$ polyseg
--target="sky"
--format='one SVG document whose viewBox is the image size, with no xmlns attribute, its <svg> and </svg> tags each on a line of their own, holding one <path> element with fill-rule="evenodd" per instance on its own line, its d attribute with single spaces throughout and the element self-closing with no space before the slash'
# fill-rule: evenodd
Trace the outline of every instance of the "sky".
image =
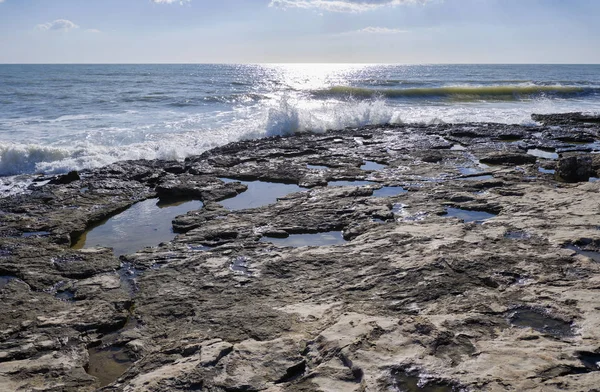
<svg viewBox="0 0 600 392">
<path fill-rule="evenodd" d="M 292 62 L 403 63 L 600 63 L 600 23 L 596 23 L 600 10 L 600 0 L 0 0 L 0 63 L 279 63 Z"/>
</svg>

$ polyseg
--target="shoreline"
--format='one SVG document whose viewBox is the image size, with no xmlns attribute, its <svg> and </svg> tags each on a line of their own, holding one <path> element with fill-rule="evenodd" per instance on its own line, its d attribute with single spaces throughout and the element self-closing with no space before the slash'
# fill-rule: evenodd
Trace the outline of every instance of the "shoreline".
<svg viewBox="0 0 600 392">
<path fill-rule="evenodd" d="M 240 141 L 218 147 L 182 161 L 123 161 L 101 168 L 58 176 L 28 193 L 0 199 L 0 298 L 6 311 L 0 312 L 0 390 L 59 388 L 66 391 L 108 391 L 215 390 L 298 391 L 415 389 L 424 384 L 441 391 L 590 390 L 597 384 L 600 343 L 597 283 L 600 237 L 598 217 L 600 155 L 591 153 L 600 141 L 598 118 L 574 113 L 538 116 L 543 125 L 533 127 L 487 123 L 377 126 Z M 90 227 L 149 199 L 202 201 L 202 208 L 173 218 L 174 239 L 117 258 L 107 248 L 70 248 Z M 291 193 L 276 184 L 296 184 Z M 134 224 L 128 231 L 141 237 Z M 236 206 L 227 202 L 246 197 Z"/>
</svg>

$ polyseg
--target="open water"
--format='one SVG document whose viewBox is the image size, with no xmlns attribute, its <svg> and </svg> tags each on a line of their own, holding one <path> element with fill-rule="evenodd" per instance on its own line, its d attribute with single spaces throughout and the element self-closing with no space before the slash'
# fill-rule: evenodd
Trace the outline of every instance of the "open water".
<svg viewBox="0 0 600 392">
<path fill-rule="evenodd" d="M 105 165 L 119 160 L 146 158 L 182 159 L 210 148 L 240 139 L 289 134 L 308 130 L 315 131 L 384 123 L 489 122 L 533 124 L 530 114 L 575 111 L 600 113 L 600 65 L 383 65 L 291 64 L 287 65 L 0 65 L 0 176 L 40 173 L 50 174 Z"/>
</svg>

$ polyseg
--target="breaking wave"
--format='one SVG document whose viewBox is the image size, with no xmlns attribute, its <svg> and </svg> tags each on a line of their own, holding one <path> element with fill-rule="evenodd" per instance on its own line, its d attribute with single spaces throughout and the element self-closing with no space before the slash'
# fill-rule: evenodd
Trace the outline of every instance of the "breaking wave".
<svg viewBox="0 0 600 392">
<path fill-rule="evenodd" d="M 0 145 L 0 176 L 6 176 L 24 173 L 33 173 L 37 171 L 37 165 L 42 162 L 46 162 L 59 161 L 72 155 L 68 150 L 64 149 L 47 147 L 35 145 L 17 145 L 11 144 L 9 145 Z"/>
<path fill-rule="evenodd" d="M 546 99 L 534 100 L 527 104 L 507 104 L 505 108 L 496 105 L 486 108 L 479 105 L 395 105 L 388 100 L 381 98 L 334 100 L 318 100 L 284 96 L 277 100 L 272 100 L 248 108 L 243 112 L 232 112 L 222 120 L 208 125 L 210 115 L 191 114 L 177 121 L 162 123 L 162 132 L 150 132 L 141 124 L 128 129 L 100 130 L 91 130 L 77 134 L 70 134 L 50 145 L 17 143 L 0 143 L 0 176 L 37 173 L 54 174 L 103 166 L 120 160 L 137 159 L 180 159 L 201 153 L 211 148 L 242 139 L 251 139 L 267 136 L 288 135 L 300 132 L 321 132 L 372 125 L 410 123 L 425 123 L 494 122 L 524 124 L 533 124 L 529 113 L 551 113 L 562 111 L 555 101 Z M 80 121 L 77 117 L 67 119 Z"/>
<path fill-rule="evenodd" d="M 368 125 L 401 123 L 400 115 L 397 109 L 386 104 L 384 100 L 379 99 L 358 101 L 354 100 L 347 102 L 324 102 L 316 104 L 303 104 L 299 102 L 293 103 L 285 97 L 280 102 L 278 107 L 271 108 L 268 113 L 265 128 L 266 136 L 283 135 L 288 135 L 293 133 L 310 131 L 315 132 L 323 132 L 327 130 L 337 130 L 349 127 L 358 127 Z"/>
</svg>

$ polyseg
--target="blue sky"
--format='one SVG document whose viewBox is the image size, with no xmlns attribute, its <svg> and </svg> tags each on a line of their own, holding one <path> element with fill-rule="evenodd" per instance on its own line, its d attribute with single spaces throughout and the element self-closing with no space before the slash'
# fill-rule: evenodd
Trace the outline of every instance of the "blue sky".
<svg viewBox="0 0 600 392">
<path fill-rule="evenodd" d="M 596 0 L 84 0 L 0 0 L 0 63 L 183 63 L 292 62 L 431 63 L 600 63 L 600 24 L 595 20 L 600 14 L 600 1 Z"/>
</svg>

